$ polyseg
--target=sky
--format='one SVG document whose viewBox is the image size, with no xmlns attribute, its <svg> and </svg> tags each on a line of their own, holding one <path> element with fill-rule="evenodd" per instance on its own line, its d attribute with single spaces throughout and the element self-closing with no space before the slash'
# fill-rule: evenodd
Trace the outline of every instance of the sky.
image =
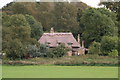
<svg viewBox="0 0 120 80">
<path fill-rule="evenodd" d="M 97 8 L 100 7 L 98 5 L 100 1 L 101 0 L 80 0 L 90 6 Z M 14 0 L 0 0 L 0 8 L 1 8 L 7 4 L 13 1 Z"/>
</svg>

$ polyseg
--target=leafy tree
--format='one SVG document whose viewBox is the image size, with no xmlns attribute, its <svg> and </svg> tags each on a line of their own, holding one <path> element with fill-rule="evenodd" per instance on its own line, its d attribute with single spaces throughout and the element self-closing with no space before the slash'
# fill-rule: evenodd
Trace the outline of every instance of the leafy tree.
<svg viewBox="0 0 120 80">
<path fill-rule="evenodd" d="M 54 28 L 58 31 L 63 32 L 72 32 L 73 34 L 77 34 L 78 30 L 79 24 L 77 21 L 77 7 L 75 5 L 66 3 L 56 3 L 55 6 L 54 12 L 53 12 L 55 16 L 55 22 L 52 24 Z"/>
<path fill-rule="evenodd" d="M 104 36 L 101 41 L 101 49 L 102 55 L 107 55 L 111 52 L 113 51 L 111 50 L 117 50 L 118 48 L 118 37 L 116 37 Z"/>
<path fill-rule="evenodd" d="M 98 5 L 104 5 L 104 7 L 112 11 L 113 12 L 115 12 L 117 16 L 116 17 L 118 22 L 117 23 L 118 27 L 119 29 L 120 28 L 120 1 L 118 2 L 102 2 Z M 120 37 L 120 30 L 118 29 L 118 34 Z"/>
<path fill-rule="evenodd" d="M 3 43 L 2 41 L 3 49 L 2 47 L 3 52 L 5 52 L 7 57 L 11 59 L 18 59 L 16 58 L 22 59 L 26 53 L 27 48 L 26 50 L 26 48 L 28 44 L 35 44 L 37 41 L 34 39 L 30 37 L 31 33 L 31 29 L 29 25 L 26 20 L 26 18 L 22 15 L 17 15 L 7 16 L 6 14 L 4 18 L 4 14 L 3 17 L 5 22 L 8 19 L 5 19 L 6 15 L 9 20 L 8 24 L 10 25 L 5 25 L 8 23 L 4 22 L 2 23 L 4 24 L 2 30 L 3 30 L 2 33 L 3 34 L 2 37 Z"/>
<path fill-rule="evenodd" d="M 4 51 L 6 54 L 7 57 L 11 59 L 17 59 L 18 58 L 18 59 L 22 59 L 24 56 L 25 53 L 26 53 L 26 50 L 24 48 L 26 47 L 20 42 L 19 39 L 16 39 L 9 41 L 9 44 L 6 49 L 6 47 Z M 9 47 L 8 47 L 9 46 Z"/>
<path fill-rule="evenodd" d="M 53 13 L 52 12 L 54 9 L 54 3 L 50 3 L 46 2 L 47 3 L 36 3 L 36 7 L 38 11 L 37 14 L 39 14 L 34 17 L 37 18 L 38 21 L 40 21 L 43 27 L 44 32 L 45 31 L 49 31 L 51 27 L 52 27 L 54 26 L 50 23 L 55 22 L 54 19 L 55 17 Z"/>
<path fill-rule="evenodd" d="M 33 16 L 27 15 L 26 16 L 25 15 L 26 19 L 28 22 L 31 28 L 31 37 L 36 39 L 37 41 L 43 33 L 43 31 L 41 23 L 35 20 Z"/>
<path fill-rule="evenodd" d="M 81 18 L 81 22 L 79 23 L 83 26 L 81 26 L 83 31 L 82 36 L 82 37 L 85 41 L 85 44 L 87 44 L 86 47 L 87 47 L 89 46 L 91 42 L 96 41 L 96 42 L 100 42 L 102 37 L 106 35 L 112 36 L 116 36 L 117 32 L 117 28 L 114 22 L 111 17 L 106 16 L 104 12 L 104 15 L 102 12 L 101 14 L 101 9 L 99 12 L 99 8 L 98 10 L 93 8 L 90 8 L 86 10 Z"/>
</svg>

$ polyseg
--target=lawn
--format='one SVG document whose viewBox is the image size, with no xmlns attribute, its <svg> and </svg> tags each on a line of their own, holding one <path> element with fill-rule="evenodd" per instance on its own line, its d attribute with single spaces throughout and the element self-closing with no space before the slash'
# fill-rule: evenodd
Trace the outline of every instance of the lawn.
<svg viewBox="0 0 120 80">
<path fill-rule="evenodd" d="M 3 78 L 117 78 L 118 76 L 118 68 L 116 67 L 99 66 L 56 66 L 50 65 L 52 66 L 48 65 L 50 66 L 41 65 L 43 66 L 36 65 L 32 66 L 33 65 L 29 66 L 5 66 L 4 64 L 3 69 Z"/>
</svg>

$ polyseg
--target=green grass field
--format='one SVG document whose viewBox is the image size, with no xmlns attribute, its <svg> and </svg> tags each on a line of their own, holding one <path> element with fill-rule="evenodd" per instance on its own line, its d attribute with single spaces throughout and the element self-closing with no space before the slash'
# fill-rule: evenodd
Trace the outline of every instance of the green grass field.
<svg viewBox="0 0 120 80">
<path fill-rule="evenodd" d="M 118 68 L 116 67 L 107 67 L 103 66 L 105 67 L 100 66 L 96 67 L 98 66 L 47 66 L 41 65 L 43 66 L 38 66 L 34 65 L 36 66 L 3 66 L 3 78 L 117 78 L 118 76 Z"/>
</svg>

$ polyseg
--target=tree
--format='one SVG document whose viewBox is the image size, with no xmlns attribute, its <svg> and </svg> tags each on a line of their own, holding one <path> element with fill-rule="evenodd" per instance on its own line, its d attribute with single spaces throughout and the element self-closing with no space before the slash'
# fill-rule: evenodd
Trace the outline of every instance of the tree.
<svg viewBox="0 0 120 80">
<path fill-rule="evenodd" d="M 116 17 L 118 22 L 117 23 L 118 27 L 119 29 L 120 28 L 120 1 L 116 2 L 102 2 L 98 5 L 104 5 L 104 7 L 112 11 L 113 12 L 115 12 L 117 16 Z M 118 34 L 120 38 L 120 30 L 118 29 Z"/>
<path fill-rule="evenodd" d="M 26 52 L 27 50 L 26 48 L 28 44 L 35 44 L 37 41 L 33 38 L 30 37 L 31 33 L 31 29 L 27 21 L 26 22 L 26 18 L 22 15 L 15 15 L 9 16 L 8 15 L 6 19 L 5 17 L 6 17 L 6 14 L 4 18 L 4 15 L 3 17 L 5 22 L 3 22 L 4 25 L 3 26 L 2 31 L 3 29 L 2 34 L 3 34 L 2 37 L 3 43 L 2 41 L 3 49 L 2 47 L 3 52 L 5 52 L 7 57 L 11 59 L 19 59 L 17 58 L 21 59 L 25 57 L 23 56 L 28 53 Z M 8 22 L 6 22 L 6 20 L 8 21 L 7 19 L 8 18 L 9 19 L 9 22 Z M 8 26 L 7 23 L 10 23 L 9 24 Z"/>
<path fill-rule="evenodd" d="M 9 47 L 6 47 L 8 48 L 3 51 L 5 52 L 7 57 L 14 60 L 17 59 L 23 59 L 26 52 L 25 46 L 23 45 L 19 39 L 15 39 L 9 42 Z"/>
<path fill-rule="evenodd" d="M 79 23 L 83 26 L 79 26 L 82 27 L 83 33 L 82 32 L 82 37 L 85 41 L 85 44 L 87 44 L 86 47 L 88 47 L 93 41 L 100 42 L 102 37 L 106 35 L 113 36 L 118 36 L 116 35 L 117 33 L 117 28 L 114 22 L 116 21 L 112 20 L 112 18 L 107 16 L 107 15 L 104 14 L 106 13 L 101 13 L 101 11 L 99 11 L 99 9 L 90 8 L 86 10 L 81 18 L 81 22 Z"/>
<path fill-rule="evenodd" d="M 31 28 L 31 37 L 36 39 L 37 41 L 40 37 L 40 35 L 41 37 L 43 33 L 43 29 L 41 23 L 35 20 L 33 16 L 27 15 L 25 16 L 27 21 L 29 24 Z"/>
<path fill-rule="evenodd" d="M 72 32 L 73 34 L 77 34 L 78 30 L 79 23 L 77 21 L 77 7 L 75 5 L 67 3 L 56 3 L 55 6 L 54 12 L 53 12 L 55 16 L 55 20 L 56 22 L 52 24 L 55 29 L 59 32 Z"/>
</svg>

